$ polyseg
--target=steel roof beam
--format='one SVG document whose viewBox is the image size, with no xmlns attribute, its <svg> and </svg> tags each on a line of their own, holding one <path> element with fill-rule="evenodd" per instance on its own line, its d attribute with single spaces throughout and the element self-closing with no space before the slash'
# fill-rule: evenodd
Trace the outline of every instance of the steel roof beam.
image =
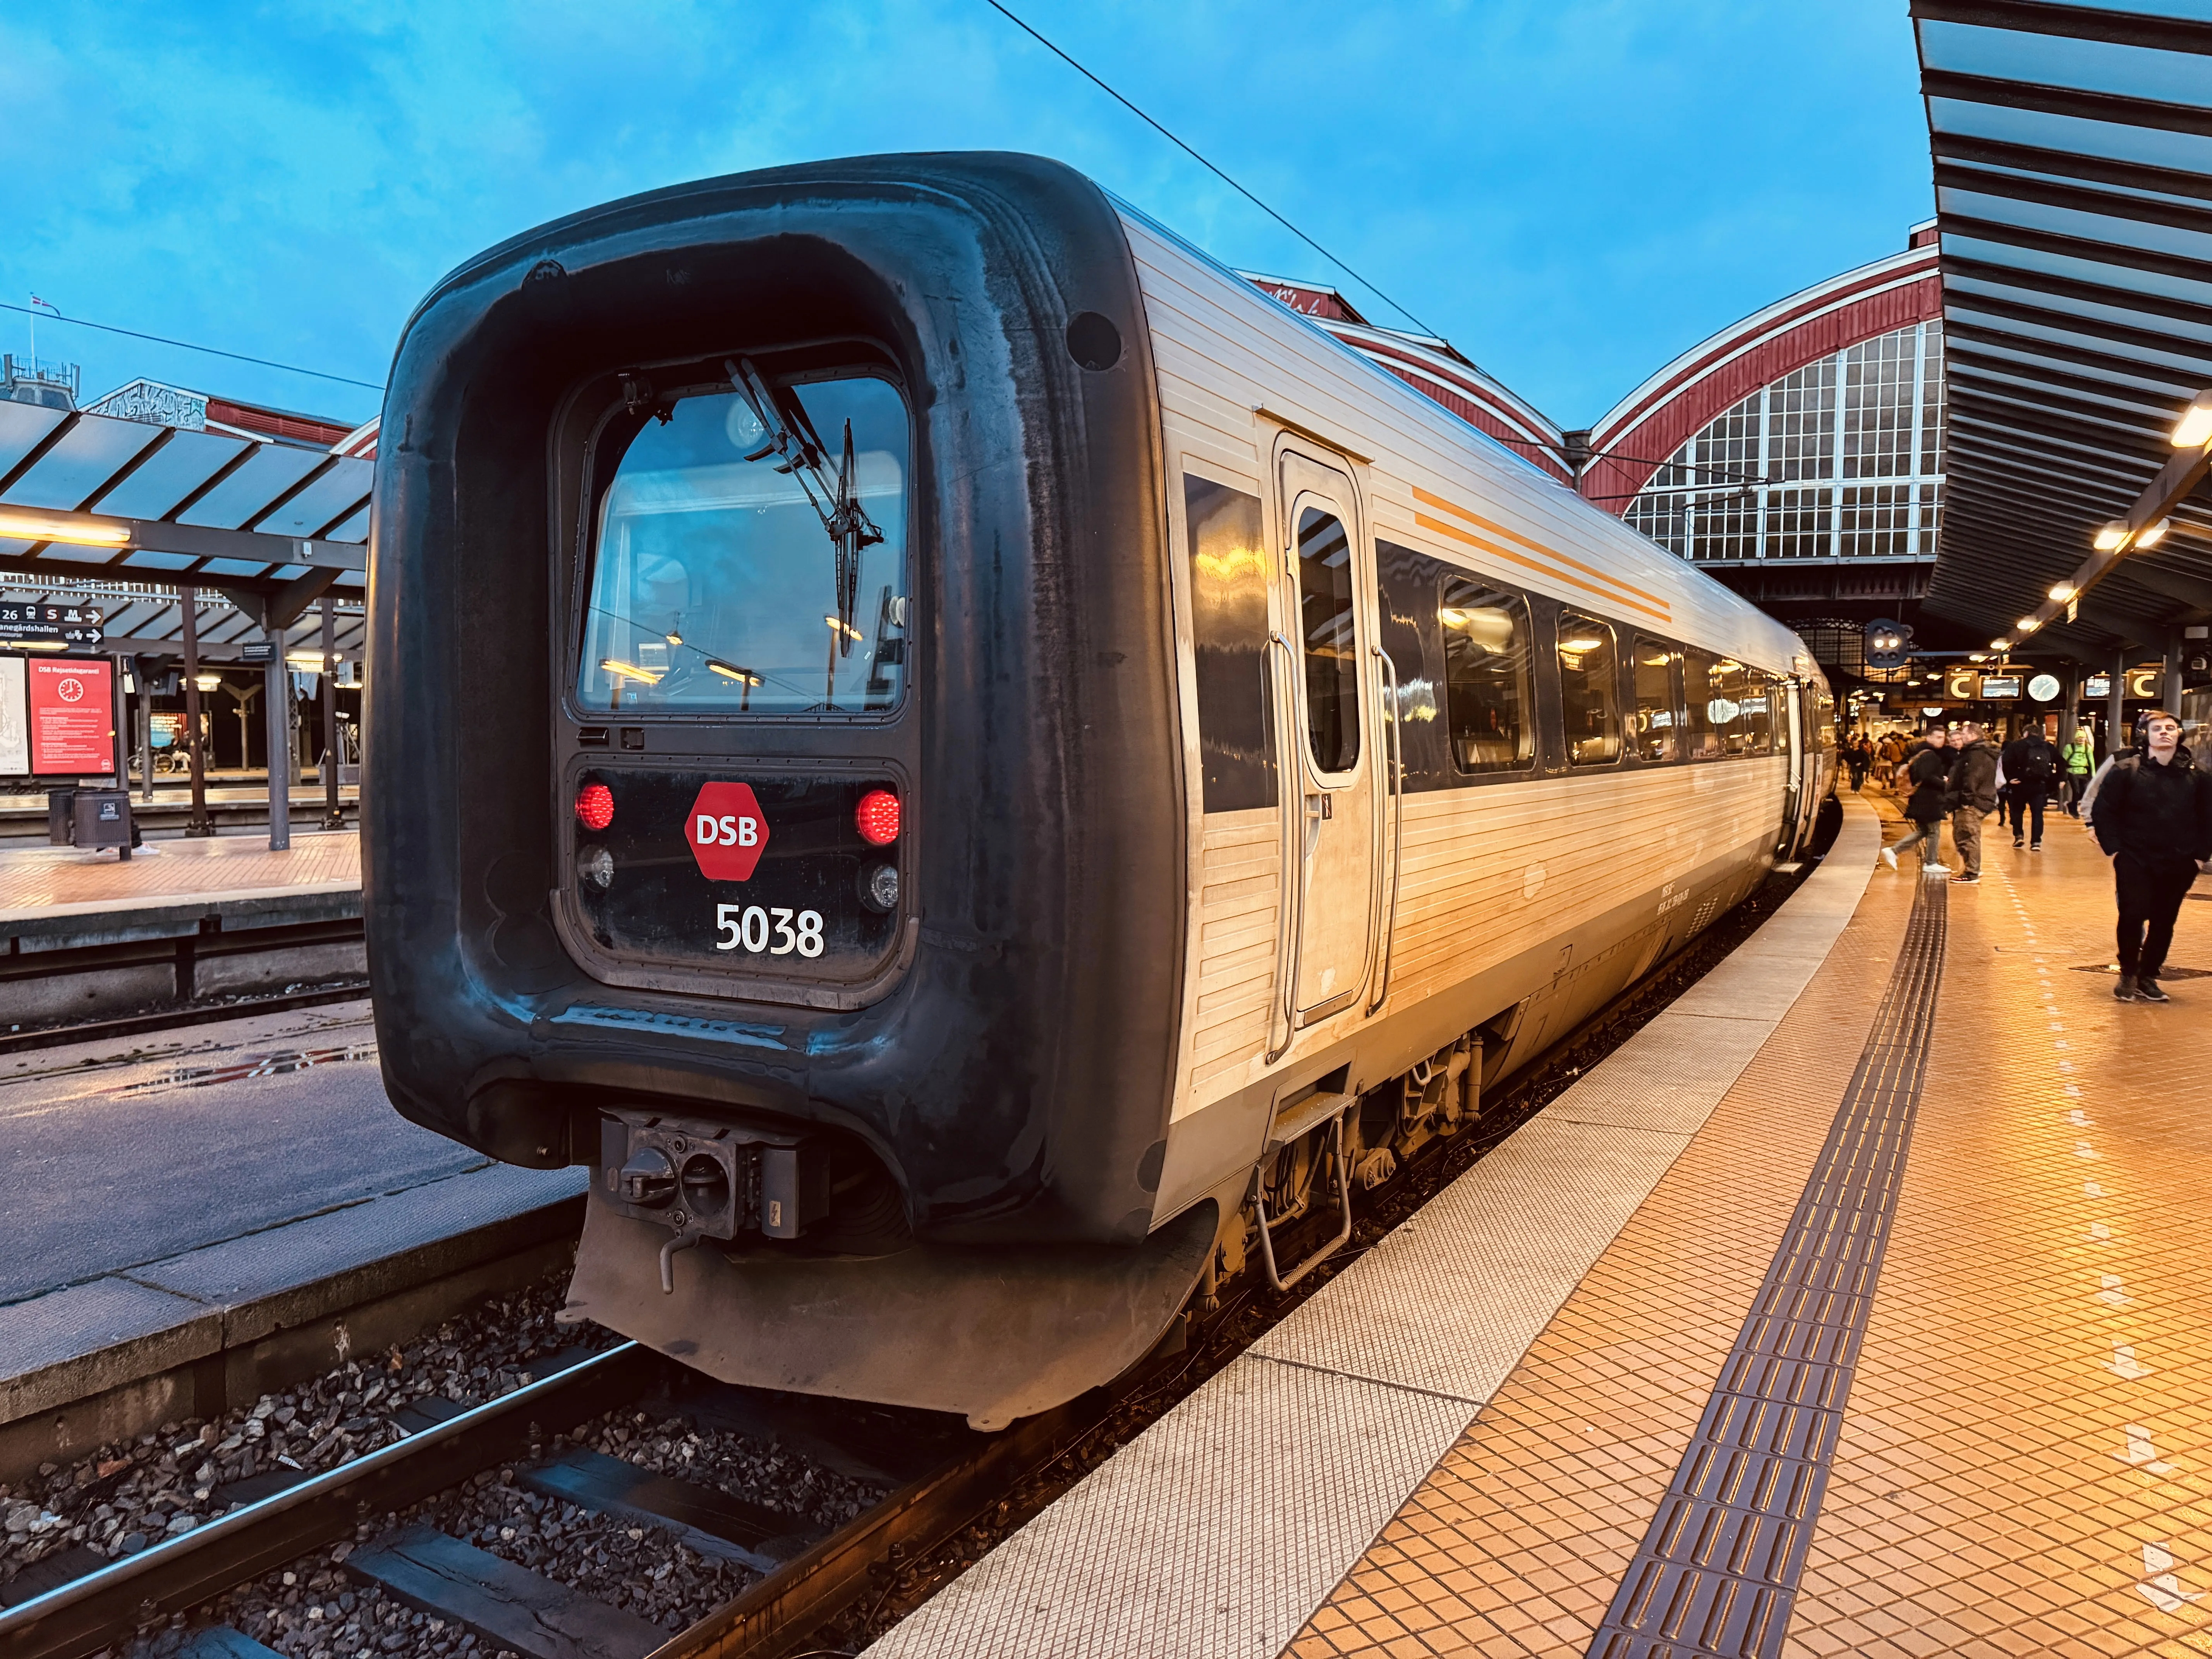
<svg viewBox="0 0 2212 1659">
<path fill-rule="evenodd" d="M 2212 53 L 2212 22 L 2056 3 L 2051 0 L 1912 0 L 1911 15 L 1917 20 L 1959 23 L 1977 27 L 2092 40 L 2172 52 Z"/>
</svg>

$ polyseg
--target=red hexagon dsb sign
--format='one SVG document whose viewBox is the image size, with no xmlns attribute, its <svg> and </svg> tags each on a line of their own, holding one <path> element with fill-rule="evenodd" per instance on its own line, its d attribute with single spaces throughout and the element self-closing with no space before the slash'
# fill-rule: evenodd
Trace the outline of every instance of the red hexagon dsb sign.
<svg viewBox="0 0 2212 1659">
<path fill-rule="evenodd" d="M 748 783 L 711 781 L 703 785 L 689 813 L 685 836 L 702 874 L 709 880 L 742 882 L 750 878 L 770 838 L 768 823 Z"/>
</svg>

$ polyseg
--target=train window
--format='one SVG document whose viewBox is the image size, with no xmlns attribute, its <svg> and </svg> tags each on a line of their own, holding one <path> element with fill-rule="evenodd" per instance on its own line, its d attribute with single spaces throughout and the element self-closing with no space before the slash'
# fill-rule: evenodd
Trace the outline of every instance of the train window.
<svg viewBox="0 0 2212 1659">
<path fill-rule="evenodd" d="M 1734 757 L 1771 752 L 1771 735 L 1767 716 L 1766 683 L 1759 672 L 1737 660 L 1725 657 L 1713 659 L 1708 671 L 1706 710 L 1722 755 Z"/>
<path fill-rule="evenodd" d="M 1449 733 L 1454 763 L 1462 774 L 1510 770 L 1529 767 L 1534 758 L 1534 722 L 1530 720 L 1528 625 L 1525 604 L 1518 596 L 1455 577 L 1442 583 L 1437 613 L 1443 636 Z"/>
<path fill-rule="evenodd" d="M 1377 641 L 1388 654 L 1398 684 L 1395 707 L 1399 756 L 1404 765 L 1405 786 L 1409 792 L 1450 787 L 1453 776 L 1445 756 L 1444 728 L 1441 720 L 1437 609 L 1437 583 L 1446 568 L 1440 562 L 1377 537 L 1375 545 L 1377 583 Z"/>
<path fill-rule="evenodd" d="M 1723 729 L 1735 717 L 1735 706 L 1717 694 L 1714 683 L 1717 659 L 1709 653 L 1686 648 L 1680 653 L 1685 717 L 1682 730 L 1685 757 L 1693 761 L 1719 759 L 1727 754 Z"/>
<path fill-rule="evenodd" d="M 1645 761 L 1672 761 L 1680 757 L 1680 708 L 1674 681 L 1678 653 L 1667 643 L 1640 635 L 1635 636 L 1636 740 L 1639 757 Z"/>
<path fill-rule="evenodd" d="M 1562 690 L 1565 733 L 1571 765 L 1583 766 L 1611 763 L 1620 758 L 1622 745 L 1617 711 L 1617 658 L 1613 631 L 1611 625 L 1579 612 L 1564 611 L 1558 623 L 1558 654 Z"/>
<path fill-rule="evenodd" d="M 1184 483 L 1204 811 L 1211 812 L 1273 806 L 1276 802 L 1276 760 L 1268 729 L 1267 666 L 1268 560 L 1262 544 L 1261 505 L 1259 498 L 1188 475 Z"/>
<path fill-rule="evenodd" d="M 1309 506 L 1300 512 L 1297 525 L 1297 555 L 1309 732 L 1314 765 L 1322 774 L 1348 772 L 1358 763 L 1360 744 L 1358 662 L 1355 626 L 1352 548 L 1346 532 L 1335 514 Z"/>
<path fill-rule="evenodd" d="M 810 425 L 820 465 L 782 472 L 752 398 L 737 390 L 679 398 L 640 424 L 598 507 L 576 694 L 584 708 L 783 714 L 877 712 L 895 708 L 904 696 L 911 610 L 906 556 L 908 416 L 900 392 L 879 377 L 857 374 L 767 388 L 775 414 L 793 432 Z M 823 519 L 842 486 L 862 520 L 856 554 L 831 538 Z"/>
<path fill-rule="evenodd" d="M 1742 707 L 1747 752 L 1755 756 L 1769 756 L 1776 750 L 1776 735 L 1787 708 L 1786 696 L 1780 683 L 1771 677 L 1753 671 L 1751 674 Z"/>
</svg>

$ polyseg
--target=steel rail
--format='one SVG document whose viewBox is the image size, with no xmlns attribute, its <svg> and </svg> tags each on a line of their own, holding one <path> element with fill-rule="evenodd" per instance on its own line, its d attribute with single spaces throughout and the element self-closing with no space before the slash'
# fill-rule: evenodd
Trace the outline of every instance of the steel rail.
<svg viewBox="0 0 2212 1659">
<path fill-rule="evenodd" d="M 562 1430 L 637 1396 L 665 1364 L 661 1356 L 631 1341 L 407 1437 L 65 1584 L 0 1614 L 0 1659 L 74 1659 L 130 1637 L 143 1623 L 196 1606 L 251 1578 L 350 1534 L 363 1518 L 404 1508 L 530 1450 L 534 1430 Z"/>
</svg>

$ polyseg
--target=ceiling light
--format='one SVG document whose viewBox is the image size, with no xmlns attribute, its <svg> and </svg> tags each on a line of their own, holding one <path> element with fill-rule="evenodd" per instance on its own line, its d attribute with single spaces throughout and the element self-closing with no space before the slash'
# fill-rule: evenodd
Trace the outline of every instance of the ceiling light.
<svg viewBox="0 0 2212 1659">
<path fill-rule="evenodd" d="M 220 673 L 203 672 L 196 674 L 192 678 L 196 688 L 203 693 L 211 693 L 222 685 L 222 679 Z"/>
<path fill-rule="evenodd" d="M 2008 638 L 1999 638 L 1990 641 L 1990 649 L 2001 652 L 2008 648 L 2011 642 Z"/>
<path fill-rule="evenodd" d="M 8 649 L 23 651 L 52 652 L 66 651 L 69 647 L 68 643 L 61 641 L 3 641 Z"/>
<path fill-rule="evenodd" d="M 1981 662 L 1987 660 L 1987 653 L 1970 653 L 1969 660 L 1975 662 Z"/>
<path fill-rule="evenodd" d="M 2070 600 L 2075 596 L 2076 589 L 2074 584 L 2062 581 L 2051 586 L 2048 592 L 2048 596 L 2052 601 L 2063 603 Z"/>
<path fill-rule="evenodd" d="M 2016 624 L 2017 629 L 2023 634 L 2031 633 L 2039 626 L 2039 619 L 2034 617 L 2029 617 L 2020 619 Z"/>
<path fill-rule="evenodd" d="M 2171 434 L 2170 444 L 2177 449 L 2203 447 L 2212 440 L 2212 390 L 2201 392 L 2181 415 Z"/>
<path fill-rule="evenodd" d="M 2118 550 L 2129 538 L 2129 528 L 2124 523 L 2114 522 L 2105 525 L 2097 530 L 2093 538 L 2093 546 L 2098 551 L 2112 551 Z"/>
<path fill-rule="evenodd" d="M 2135 538 L 2134 546 L 2138 550 L 2154 546 L 2162 540 L 2171 526 L 2171 519 L 2161 519 L 2140 532 Z"/>
<path fill-rule="evenodd" d="M 0 511 L 0 537 L 40 542 L 54 542 L 91 546 L 121 547 L 127 544 L 131 536 L 125 526 L 80 522 L 72 520 L 9 511 Z"/>
</svg>

